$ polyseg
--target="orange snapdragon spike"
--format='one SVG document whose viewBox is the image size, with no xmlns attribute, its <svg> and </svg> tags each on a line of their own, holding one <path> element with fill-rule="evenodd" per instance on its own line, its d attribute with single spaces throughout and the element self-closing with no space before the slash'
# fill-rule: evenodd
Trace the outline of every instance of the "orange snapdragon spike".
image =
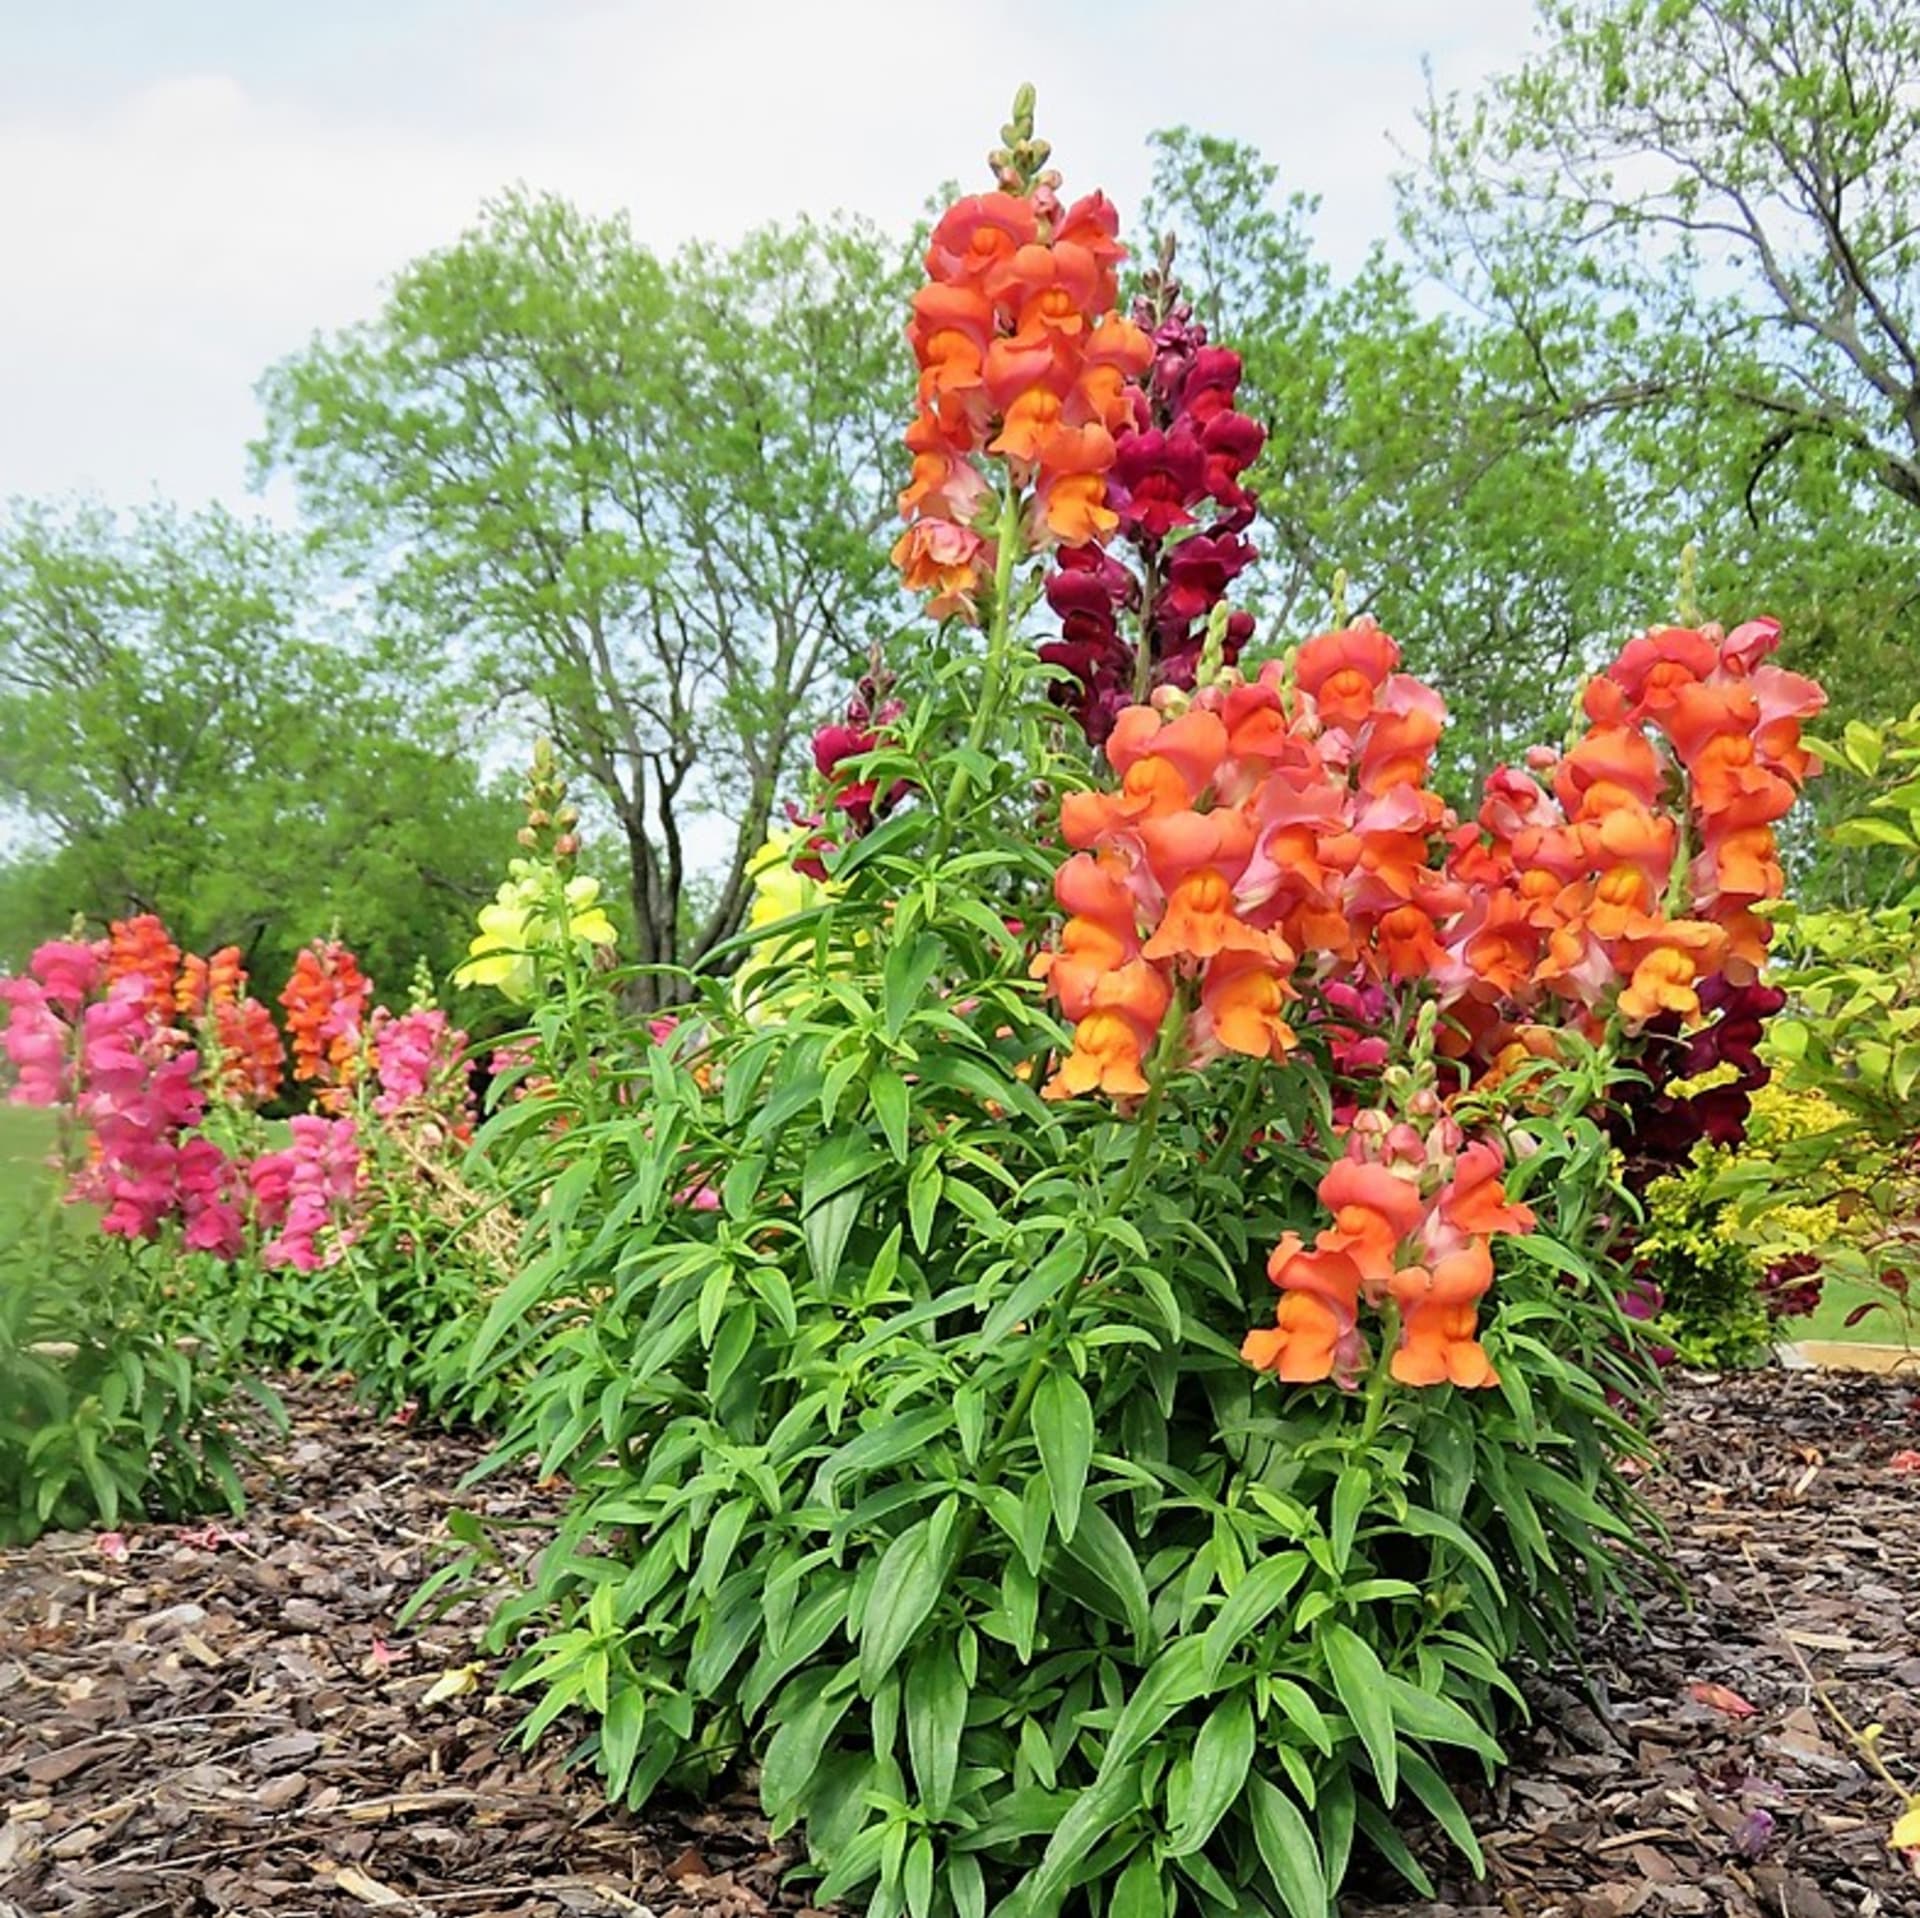
<svg viewBox="0 0 1920 1918">
<path fill-rule="evenodd" d="M 152 913 L 110 923 L 105 962 L 105 976 L 110 985 L 128 979 L 140 981 L 142 996 L 150 1017 L 161 1027 L 169 1026 L 177 1005 L 182 950 L 172 941 L 162 920 Z"/>
<path fill-rule="evenodd" d="M 1284 1015 L 1292 993 L 1284 973 L 1292 958 L 1242 951 L 1224 951 L 1207 965 L 1202 977 L 1201 1008 L 1219 1045 L 1229 1051 L 1256 1058 L 1282 1058 L 1297 1045 L 1297 1036 Z"/>
<path fill-rule="evenodd" d="M 353 954 L 337 941 L 317 941 L 297 956 L 294 969 L 281 995 L 292 1052 L 294 1078 L 328 1087 L 320 1102 L 324 1107 L 340 1103 L 333 1095 L 351 1083 L 358 1072 L 362 1025 L 372 991 Z"/>
<path fill-rule="evenodd" d="M 1395 1273 L 1390 1291 L 1401 1312 L 1402 1337 L 1390 1360 L 1391 1377 L 1403 1384 L 1420 1386 L 1450 1383 L 1468 1389 L 1496 1386 L 1498 1377 L 1477 1337 L 1477 1306 L 1493 1281 L 1493 1265 L 1485 1240 L 1476 1238 L 1464 1247 L 1436 1261 L 1431 1271 L 1416 1265 Z"/>
<path fill-rule="evenodd" d="M 286 1052 L 270 1012 L 258 999 L 247 997 L 215 1007 L 216 1030 L 222 1054 L 220 1085 L 225 1096 L 236 1103 L 258 1106 L 275 1097 L 281 1086 Z"/>
<path fill-rule="evenodd" d="M 1063 209 L 1044 183 L 1024 193 L 1001 191 L 961 199 L 936 224 L 924 261 L 929 282 L 915 293 L 908 335 L 919 368 L 917 416 L 906 437 L 915 465 L 899 506 L 910 525 L 892 555 L 910 589 L 928 594 L 934 615 L 978 618 L 980 593 L 999 557 L 981 519 L 999 490 L 974 463 L 977 454 L 1004 462 L 1006 483 L 1026 496 L 1022 536 L 1034 545 L 1099 543 L 1118 526 L 1105 479 L 1115 460 L 1114 431 L 1134 420 L 1134 386 L 1151 362 L 1152 346 L 1144 331 L 1112 310 L 1117 295 L 1118 215 L 1102 196 L 1091 195 Z"/>
</svg>

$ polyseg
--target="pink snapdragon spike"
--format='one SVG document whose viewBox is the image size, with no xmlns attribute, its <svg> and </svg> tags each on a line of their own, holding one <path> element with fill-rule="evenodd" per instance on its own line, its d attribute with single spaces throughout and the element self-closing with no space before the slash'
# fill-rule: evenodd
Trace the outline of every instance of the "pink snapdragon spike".
<svg viewBox="0 0 1920 1918">
<path fill-rule="evenodd" d="M 425 1006 L 396 1015 L 383 1008 L 375 1010 L 370 1028 L 372 1059 L 379 1089 L 373 1100 L 374 1113 L 390 1126 L 415 1125 L 465 1141 L 472 1133 L 471 1097 L 468 1081 L 468 1045 L 466 1032 L 450 1025 L 444 1010 Z"/>
<path fill-rule="evenodd" d="M 285 1208 L 277 1233 L 260 1248 L 263 1263 L 310 1273 L 334 1265 L 357 1236 L 356 1203 L 363 1177 L 356 1120 L 304 1114 L 290 1121 L 292 1144 L 285 1156 Z M 277 1186 L 283 1170 L 276 1165 L 269 1186 Z"/>
<path fill-rule="evenodd" d="M 182 1137 L 205 1114 L 196 1052 L 170 1050 L 178 1034 L 162 1022 L 150 979 L 131 973 L 114 981 L 106 997 L 87 1006 L 81 1016 L 77 1088 L 72 1107 L 93 1136 L 92 1162 L 75 1177 L 70 1197 L 102 1206 L 101 1228 L 111 1235 L 152 1239 L 169 1218 L 191 1206 L 195 1218 L 215 1208 L 201 1234 L 224 1237 L 225 1227 L 219 1208 L 226 1179 L 201 1152 L 190 1166 L 192 1185 L 182 1192 Z"/>
<path fill-rule="evenodd" d="M 71 1056 L 74 1034 L 70 1018 L 62 1018 L 44 987 L 31 977 L 0 980 L 0 1001 L 9 1009 L 4 1038 L 4 1054 L 16 1077 L 8 1095 L 10 1103 L 53 1108 L 67 1103 L 72 1093 Z"/>
</svg>

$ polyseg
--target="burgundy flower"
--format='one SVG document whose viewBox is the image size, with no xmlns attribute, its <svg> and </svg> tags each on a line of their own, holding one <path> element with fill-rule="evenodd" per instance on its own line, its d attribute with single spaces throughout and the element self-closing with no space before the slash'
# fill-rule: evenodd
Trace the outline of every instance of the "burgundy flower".
<svg viewBox="0 0 1920 1918">
<path fill-rule="evenodd" d="M 1118 507 L 1122 524 L 1132 538 L 1144 541 L 1163 541 L 1175 528 L 1193 523 L 1192 503 L 1206 492 L 1206 459 L 1198 437 L 1183 424 L 1169 433 L 1156 429 L 1131 434 L 1120 441 L 1110 479 L 1125 497 Z"/>
<path fill-rule="evenodd" d="M 1061 673 L 1053 692 L 1096 745 L 1104 742 L 1119 711 L 1137 696 L 1139 644 L 1152 648 L 1146 686 L 1191 688 L 1196 680 L 1212 613 L 1257 554 L 1245 537 L 1257 500 L 1240 482 L 1266 441 L 1263 428 L 1233 408 L 1243 365 L 1237 353 L 1210 344 L 1171 280 L 1162 277 L 1136 306 L 1135 319 L 1153 340 L 1154 358 L 1143 385 L 1131 391 L 1134 424 L 1115 429 L 1116 457 L 1108 478 L 1121 533 L 1140 553 L 1137 574 L 1106 549 L 1089 546 L 1062 549 L 1045 587 L 1049 604 L 1061 623 L 1060 638 L 1040 647 L 1040 657 Z M 1235 612 L 1225 626 L 1223 663 L 1233 664 L 1253 631 L 1251 616 Z M 1155 598 L 1141 619 L 1143 593 L 1150 584 Z"/>
<path fill-rule="evenodd" d="M 1195 352 L 1180 393 L 1180 402 L 1183 409 L 1195 422 L 1203 426 L 1217 416 L 1232 409 L 1243 368 L 1241 356 L 1230 349 L 1204 344 Z"/>
</svg>

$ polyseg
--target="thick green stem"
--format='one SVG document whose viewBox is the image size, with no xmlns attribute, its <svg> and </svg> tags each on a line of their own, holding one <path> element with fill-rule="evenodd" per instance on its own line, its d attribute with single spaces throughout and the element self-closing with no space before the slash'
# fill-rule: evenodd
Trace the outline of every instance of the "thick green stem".
<svg viewBox="0 0 1920 1918">
<path fill-rule="evenodd" d="M 983 749 L 1002 704 L 1008 673 L 1012 632 L 1011 604 L 1013 580 L 1021 552 L 1021 501 L 1019 489 L 1010 476 L 1005 484 L 998 527 L 995 574 L 979 696 L 965 741 L 971 755 Z M 971 797 L 971 765 L 961 764 L 943 802 L 937 850 L 944 854 Z"/>
<path fill-rule="evenodd" d="M 1003 698 L 1011 638 L 1011 603 L 1013 576 L 1021 551 L 1021 505 L 1019 489 L 1010 477 L 1005 484 L 997 533 L 996 565 L 986 659 L 982 677 L 981 694 L 968 735 L 968 745 L 976 750 L 984 744 Z"/>
<path fill-rule="evenodd" d="M 1381 1307 L 1382 1332 L 1380 1350 L 1366 1386 L 1365 1412 L 1357 1438 L 1357 1446 L 1364 1451 L 1377 1435 L 1384 1416 L 1391 1379 L 1391 1362 L 1399 1337 L 1399 1313 L 1389 1301 Z"/>
<path fill-rule="evenodd" d="M 1183 1039 L 1187 1013 L 1184 992 L 1177 993 L 1160 1030 L 1148 1070 L 1149 1090 L 1136 1118 L 1134 1144 L 1120 1187 L 1112 1202 L 1112 1211 L 1122 1213 L 1136 1194 L 1156 1132 L 1167 1083 L 1175 1069 L 1176 1055 Z"/>
<path fill-rule="evenodd" d="M 1209 1157 L 1204 1170 L 1209 1174 L 1219 1171 L 1244 1151 L 1250 1138 L 1260 1090 L 1264 1082 L 1265 1062 L 1256 1060 L 1249 1067 L 1235 1111 L 1219 1144 Z"/>
</svg>

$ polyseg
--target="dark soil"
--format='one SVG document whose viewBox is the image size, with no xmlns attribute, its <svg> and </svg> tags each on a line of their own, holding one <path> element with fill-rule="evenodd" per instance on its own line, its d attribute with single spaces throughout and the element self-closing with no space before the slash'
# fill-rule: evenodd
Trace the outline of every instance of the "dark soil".
<svg viewBox="0 0 1920 1918">
<path fill-rule="evenodd" d="M 0 1556 L 0 1918 L 172 1918 L 214 1913 L 552 1918 L 638 1912 L 752 1914 L 803 1907 L 778 1887 L 790 1857 L 770 1845 L 750 1799 L 631 1818 L 606 1810 L 588 1777 L 564 1772 L 564 1737 L 522 1754 L 512 1737 L 523 1707 L 490 1692 L 470 1608 L 405 1634 L 397 1610 L 440 1557 L 449 1503 L 520 1522 L 530 1552 L 556 1500 L 525 1478 L 456 1493 L 479 1448 L 375 1419 L 330 1387 L 292 1393 L 293 1430 L 268 1446 L 252 1512 L 239 1528 L 131 1528 L 117 1557 L 91 1537 L 57 1536 Z M 1595 1641 L 1586 1680 L 1535 1685 L 1536 1726 L 1514 1741 L 1515 1767 L 1472 1807 L 1488 1851 L 1489 1883 L 1473 1887 L 1438 1845 L 1422 1847 L 1444 1896 L 1432 1904 L 1347 1901 L 1350 1918 L 1918 1918 L 1920 1876 L 1884 1843 L 1898 1801 L 1860 1762 L 1826 1709 L 1885 1727 L 1881 1746 L 1896 1776 L 1920 1787 L 1920 1405 L 1911 1385 L 1773 1372 L 1681 1387 L 1667 1428 L 1667 1465 L 1652 1484 L 1695 1600 L 1651 1599 L 1643 1638 L 1617 1627 Z"/>
</svg>

